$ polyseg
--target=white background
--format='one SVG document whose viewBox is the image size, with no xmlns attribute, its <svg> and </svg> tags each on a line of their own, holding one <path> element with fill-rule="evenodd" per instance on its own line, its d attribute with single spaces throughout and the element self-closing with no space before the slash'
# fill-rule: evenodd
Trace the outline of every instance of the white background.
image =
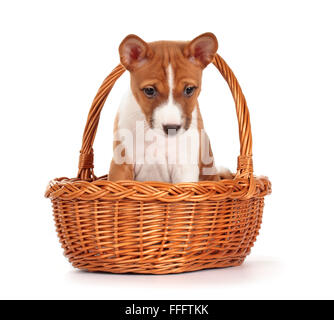
<svg viewBox="0 0 334 320">
<path fill-rule="evenodd" d="M 171 299 L 259 299 L 334 298 L 333 211 L 334 169 L 333 137 L 334 1 L 209 1 L 32 1 L 0 1 L 0 131 L 1 135 L 0 232 L 0 298 L 34 298 Z M 49 179 L 61 176 L 75 177 L 82 133 L 91 102 L 101 82 L 118 63 L 118 44 L 128 33 L 136 33 L 148 42 L 162 39 L 189 40 L 206 31 L 215 32 L 220 44 L 219 52 L 227 61 L 240 81 L 250 109 L 253 133 L 255 174 L 268 175 L 273 185 L 273 194 L 266 199 L 262 229 L 250 256 L 241 267 L 164 276 L 92 274 L 74 270 L 63 256 L 56 234 L 49 200 L 42 198 Z M 200 105 L 218 163 L 235 169 L 239 146 L 234 106 L 227 85 L 212 65 L 204 73 Z M 112 154 L 112 132 L 113 116 L 129 78 L 126 74 L 117 83 L 103 110 L 95 145 L 96 173 L 100 175 L 107 173 Z"/>
</svg>

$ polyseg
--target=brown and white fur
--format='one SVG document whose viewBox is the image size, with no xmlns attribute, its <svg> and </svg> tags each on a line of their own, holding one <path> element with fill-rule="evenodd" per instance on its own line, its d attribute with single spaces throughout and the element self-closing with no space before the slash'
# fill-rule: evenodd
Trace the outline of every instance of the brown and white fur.
<svg viewBox="0 0 334 320">
<path fill-rule="evenodd" d="M 209 140 L 201 138 L 205 133 L 202 119 L 197 99 L 201 89 L 202 71 L 212 60 L 218 48 L 217 38 L 211 33 L 205 33 L 188 42 L 162 41 L 147 43 L 136 35 L 129 35 L 121 43 L 119 49 L 121 63 L 130 73 L 130 89 L 120 105 L 115 121 L 114 130 L 114 155 L 110 168 L 108 179 L 114 181 L 123 180 L 158 181 L 175 183 L 184 182 L 195 182 L 203 180 L 220 180 L 215 167 Z M 179 148 L 181 140 L 186 134 L 191 141 L 190 148 Z M 150 135 L 156 138 L 151 140 L 143 138 Z M 230 173 L 225 171 L 226 177 L 230 177 Z M 129 135 L 128 139 L 124 139 L 124 135 Z M 154 151 L 150 150 L 154 143 Z M 187 159 L 182 162 L 177 159 Z"/>
</svg>

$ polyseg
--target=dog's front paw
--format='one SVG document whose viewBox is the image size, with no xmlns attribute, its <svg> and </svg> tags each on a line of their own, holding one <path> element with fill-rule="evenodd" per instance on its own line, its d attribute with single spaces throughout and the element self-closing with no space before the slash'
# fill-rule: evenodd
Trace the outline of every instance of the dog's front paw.
<svg viewBox="0 0 334 320">
<path fill-rule="evenodd" d="M 219 176 L 220 176 L 221 179 L 233 179 L 234 175 L 232 173 L 229 169 L 222 166 L 218 166 L 220 167 L 217 167 L 217 171 Z"/>
<path fill-rule="evenodd" d="M 179 183 L 194 182 L 198 182 L 199 180 L 199 167 L 196 165 L 183 165 L 181 166 L 177 166 L 173 168 L 172 173 L 172 183 Z"/>
</svg>

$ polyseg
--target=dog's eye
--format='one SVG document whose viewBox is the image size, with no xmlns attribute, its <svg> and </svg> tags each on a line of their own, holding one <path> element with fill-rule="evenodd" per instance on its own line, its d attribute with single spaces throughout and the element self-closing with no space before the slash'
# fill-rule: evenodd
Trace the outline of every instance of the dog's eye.
<svg viewBox="0 0 334 320">
<path fill-rule="evenodd" d="M 188 86 L 186 87 L 185 87 L 184 91 L 184 95 L 187 97 L 191 97 L 193 94 L 196 88 L 195 86 Z"/>
<path fill-rule="evenodd" d="M 148 98 L 154 98 L 152 97 L 156 96 L 157 92 L 155 88 L 151 86 L 147 87 L 146 86 L 143 90 L 145 94 Z"/>
</svg>

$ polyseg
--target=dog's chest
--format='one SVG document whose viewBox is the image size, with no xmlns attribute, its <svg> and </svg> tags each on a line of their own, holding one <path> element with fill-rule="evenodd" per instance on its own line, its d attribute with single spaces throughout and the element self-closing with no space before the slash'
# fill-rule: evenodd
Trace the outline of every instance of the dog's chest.
<svg viewBox="0 0 334 320">
<path fill-rule="evenodd" d="M 193 149 L 192 154 L 195 155 L 196 159 L 187 159 L 189 158 L 183 145 L 182 136 L 178 137 L 170 138 L 159 137 L 153 141 L 144 141 L 143 146 L 140 142 L 135 145 L 136 160 L 134 166 L 135 179 L 139 181 L 162 181 L 175 183 L 180 181 L 184 181 L 185 175 L 189 176 L 191 173 L 190 181 L 196 181 L 198 174 L 198 165 L 197 161 L 198 155 L 198 148 Z M 193 136 L 192 140 L 198 138 Z"/>
</svg>

